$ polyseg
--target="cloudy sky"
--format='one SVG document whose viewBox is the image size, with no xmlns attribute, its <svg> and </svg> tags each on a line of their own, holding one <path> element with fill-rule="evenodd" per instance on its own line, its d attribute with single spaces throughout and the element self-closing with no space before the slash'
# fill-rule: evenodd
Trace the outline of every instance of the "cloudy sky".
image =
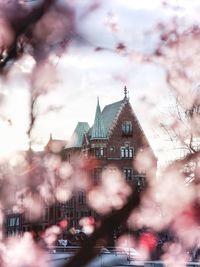
<svg viewBox="0 0 200 267">
<path fill-rule="evenodd" d="M 108 104 L 123 99 L 123 87 L 126 85 L 129 91 L 130 101 L 135 112 L 139 119 L 141 124 L 155 149 L 159 150 L 156 139 L 158 134 L 152 127 L 152 122 L 159 113 L 170 104 L 166 100 L 170 99 L 170 93 L 165 83 L 164 71 L 157 66 L 153 66 L 149 64 L 138 64 L 132 55 L 134 51 L 149 53 L 153 50 L 157 40 L 155 28 L 156 23 L 167 20 L 174 15 L 187 18 L 188 22 L 192 20 L 198 20 L 198 1 L 192 0 L 169 1 L 175 6 L 185 7 L 172 9 L 167 7 L 163 8 L 162 1 L 158 0 L 151 1 L 145 0 L 123 0 L 97 1 L 97 9 L 92 4 L 93 0 L 68 1 L 76 11 L 76 25 L 79 36 L 77 40 L 73 40 L 66 53 L 56 63 L 56 80 L 54 88 L 49 94 L 40 98 L 38 108 L 38 116 L 34 133 L 36 142 L 40 147 L 44 145 L 52 132 L 54 139 L 69 139 L 78 121 L 87 121 L 91 126 L 94 119 L 97 97 L 99 95 L 101 108 Z M 28 86 L 26 81 L 15 68 L 10 75 L 13 78 L 6 82 L 1 82 L 1 91 L 6 100 L 2 104 L 1 109 L 3 118 L 0 122 L 0 145 L 3 151 L 26 147 L 26 133 L 28 122 L 27 118 L 28 110 Z M 116 46 L 120 42 L 126 46 L 126 52 L 116 53 Z M 4 117 L 12 120 L 12 125 L 7 121 Z M 92 12 L 88 12 L 91 7 L 95 8 Z M 97 46 L 104 49 L 96 51 Z M 9 140 L 9 145 L 4 140 Z"/>
</svg>

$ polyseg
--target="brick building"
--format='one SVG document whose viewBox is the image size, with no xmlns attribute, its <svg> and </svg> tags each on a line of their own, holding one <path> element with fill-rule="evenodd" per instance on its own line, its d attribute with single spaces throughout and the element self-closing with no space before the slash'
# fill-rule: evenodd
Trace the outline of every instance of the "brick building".
<svg viewBox="0 0 200 267">
<path fill-rule="evenodd" d="M 48 152 L 51 151 L 52 145 L 59 143 L 62 148 L 62 157 L 71 163 L 75 157 L 83 157 L 87 159 L 95 159 L 98 164 L 96 164 L 89 170 L 91 178 L 98 182 L 101 180 L 101 173 L 106 168 L 111 168 L 120 170 L 129 184 L 136 187 L 140 191 L 145 184 L 145 174 L 142 169 L 140 173 L 134 169 L 133 164 L 136 154 L 140 151 L 147 148 L 153 153 L 145 135 L 133 110 L 127 96 L 127 90 L 125 86 L 124 91 L 124 98 L 120 101 L 106 105 L 102 111 L 101 110 L 98 98 L 97 103 L 93 126 L 91 128 L 87 122 L 78 122 L 73 134 L 74 144 L 67 143 L 67 146 L 63 149 L 64 141 L 53 140 L 51 136 L 46 148 Z M 55 224 L 64 218 L 66 218 L 70 223 L 71 227 L 79 228 L 79 220 L 83 217 L 92 216 L 97 217 L 97 214 L 87 206 L 86 199 L 84 191 L 77 191 L 70 200 L 65 203 L 57 203 L 50 207 L 46 207 L 38 229 L 43 231 L 48 225 Z M 16 220 L 22 224 L 18 226 L 18 230 L 25 231 L 30 229 L 30 224 L 20 217 L 20 218 Z M 12 216 L 7 218 L 7 225 L 13 224 L 14 220 Z M 14 225 L 9 228 L 13 230 Z M 153 156 L 156 164 L 156 158 Z M 10 231 L 7 227 L 7 233 Z"/>
<path fill-rule="evenodd" d="M 149 149 L 155 160 L 155 166 L 157 162 L 152 150 L 132 108 L 127 95 L 127 90 L 125 86 L 124 91 L 124 98 L 117 102 L 108 105 L 101 111 L 99 99 L 97 101 L 96 111 L 93 125 L 90 128 L 88 122 L 78 122 L 73 134 L 74 140 L 74 144 L 64 149 L 64 156 L 67 161 L 72 162 L 73 157 L 79 155 L 88 158 L 96 159 L 97 163 L 91 168 L 90 173 L 91 177 L 97 182 L 101 180 L 102 171 L 106 168 L 112 168 L 112 170 L 118 169 L 122 172 L 127 181 L 131 186 L 135 186 L 138 190 L 142 190 L 142 187 L 145 186 L 145 173 L 142 169 L 140 173 L 134 169 L 133 164 L 136 154 L 143 149 Z M 73 198 L 74 212 L 71 213 L 71 217 L 66 217 L 71 222 L 73 226 L 78 227 L 78 222 L 82 217 L 91 215 L 96 216 L 96 214 L 87 206 L 85 194 L 83 191 L 79 191 Z"/>
</svg>

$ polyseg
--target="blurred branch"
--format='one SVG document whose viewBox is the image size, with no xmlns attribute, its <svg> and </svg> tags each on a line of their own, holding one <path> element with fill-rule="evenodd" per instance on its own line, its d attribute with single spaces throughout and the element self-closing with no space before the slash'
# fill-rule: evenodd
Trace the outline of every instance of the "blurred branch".
<svg viewBox="0 0 200 267">
<path fill-rule="evenodd" d="M 29 115 L 30 119 L 29 128 L 28 127 L 27 133 L 29 141 L 29 150 L 31 150 L 32 145 L 32 141 L 31 141 L 32 139 L 31 134 L 34 127 L 36 118 L 35 111 L 35 107 L 37 99 L 37 97 L 33 97 L 33 95 L 31 95 L 30 100 L 31 104 L 30 102 L 30 117 Z"/>
<path fill-rule="evenodd" d="M 81 248 L 75 256 L 67 263 L 62 266 L 63 267 L 75 267 L 80 266 L 78 267 L 84 266 L 93 258 L 99 253 L 98 249 L 95 249 L 95 246 L 105 246 L 110 238 L 113 238 L 113 229 L 123 224 L 125 224 L 131 212 L 135 209 L 140 205 L 141 197 L 141 193 L 140 193 L 135 190 L 133 193 L 125 206 L 119 210 L 113 212 L 102 220 L 101 224 L 88 239 L 84 240 L 84 241 Z"/>
<path fill-rule="evenodd" d="M 0 71 L 2 72 L 6 66 L 9 61 L 13 60 L 17 60 L 15 59 L 19 56 L 18 41 L 22 34 L 28 34 L 28 30 L 43 16 L 52 5 L 55 1 L 56 0 L 45 0 L 41 2 L 41 4 L 36 7 L 30 11 L 32 12 L 28 11 L 16 2 L 11 4 L 15 5 L 15 9 L 19 9 L 18 12 L 21 16 L 14 16 L 10 18 L 8 13 L 8 19 L 6 16 L 8 12 L 10 11 L 5 9 L 9 7 L 7 7 L 6 4 L 0 6 L 1 9 L 5 11 L 4 18 L 7 22 L 11 28 L 11 29 L 14 33 L 14 38 L 12 42 L 9 46 L 10 47 L 6 47 L 6 44 L 1 44 L 0 67 Z"/>
<path fill-rule="evenodd" d="M 198 150 L 199 151 L 194 151 L 194 153 L 192 153 L 188 152 L 188 154 L 182 158 L 180 159 L 175 160 L 171 163 L 168 165 L 166 169 L 168 170 L 172 169 L 176 168 L 174 169 L 179 169 L 183 167 L 183 166 L 189 162 L 194 160 L 195 162 L 200 156 L 200 151 Z"/>
</svg>

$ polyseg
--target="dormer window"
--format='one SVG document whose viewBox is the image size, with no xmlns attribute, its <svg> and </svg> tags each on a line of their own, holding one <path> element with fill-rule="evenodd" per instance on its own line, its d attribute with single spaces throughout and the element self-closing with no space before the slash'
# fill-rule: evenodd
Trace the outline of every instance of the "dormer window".
<svg viewBox="0 0 200 267">
<path fill-rule="evenodd" d="M 132 126 L 132 122 L 130 121 L 124 121 L 122 124 L 122 135 L 125 136 L 132 136 L 133 131 Z"/>
</svg>

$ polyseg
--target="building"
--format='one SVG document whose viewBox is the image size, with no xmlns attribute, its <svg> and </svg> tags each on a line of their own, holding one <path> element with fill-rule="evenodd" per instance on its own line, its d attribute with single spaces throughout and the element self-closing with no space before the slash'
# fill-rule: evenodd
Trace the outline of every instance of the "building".
<svg viewBox="0 0 200 267">
<path fill-rule="evenodd" d="M 121 171 L 129 184 L 136 187 L 140 191 L 145 185 L 145 174 L 142 169 L 141 172 L 136 171 L 133 166 L 133 162 L 137 153 L 142 150 L 146 149 L 150 150 L 155 160 L 155 165 L 156 167 L 157 161 L 139 122 L 132 108 L 127 95 L 127 90 L 125 86 L 124 91 L 124 98 L 119 101 L 108 105 L 101 111 L 99 100 L 97 98 L 97 103 L 93 126 L 91 128 L 87 122 L 78 122 L 73 134 L 74 144 L 64 149 L 64 156 L 67 161 L 72 162 L 72 159 L 78 155 L 90 159 L 94 159 L 96 163 L 90 165 L 92 166 L 89 171 L 92 178 L 98 183 L 101 179 L 102 171 L 106 168 L 116 168 Z M 71 222 L 73 226 L 78 227 L 78 222 L 82 217 L 91 215 L 96 216 L 96 214 L 87 206 L 85 194 L 83 191 L 79 191 L 74 197 L 75 212 L 71 213 L 71 217 L 66 217 Z"/>
<path fill-rule="evenodd" d="M 78 122 L 73 134 L 72 142 L 66 142 L 52 139 L 52 135 L 44 151 L 57 154 L 60 150 L 63 159 L 73 164 L 73 160 L 78 157 L 90 160 L 90 163 L 95 160 L 95 164 L 90 164 L 90 168 L 88 170 L 90 176 L 97 183 L 101 181 L 101 177 L 102 171 L 106 168 L 111 168 L 120 170 L 129 184 L 135 187 L 140 191 L 145 185 L 145 174 L 144 170 L 138 171 L 132 166 L 137 153 L 142 150 L 149 149 L 154 157 L 155 165 L 156 167 L 157 161 L 137 118 L 132 108 L 127 95 L 127 90 L 125 86 L 124 91 L 124 98 L 118 102 L 112 103 L 104 107 L 102 111 L 100 107 L 99 98 L 97 101 L 96 111 L 94 115 L 94 122 L 91 128 L 87 122 Z M 55 224 L 65 218 L 70 222 L 70 227 L 79 228 L 79 220 L 83 217 L 93 216 L 98 218 L 98 215 L 87 206 L 85 192 L 81 190 L 76 192 L 70 200 L 65 203 L 57 203 L 50 207 L 46 207 L 44 214 L 39 223 L 38 228 L 43 231 L 48 225 Z M 24 231 L 30 230 L 30 223 L 25 220 L 20 218 L 21 226 L 21 230 Z"/>
<path fill-rule="evenodd" d="M 45 147 L 45 152 L 49 153 L 53 153 L 56 154 L 63 150 L 67 144 L 67 142 L 68 141 L 64 140 L 53 139 L 52 134 L 50 134 L 50 137 L 48 142 L 46 146 Z"/>
</svg>

